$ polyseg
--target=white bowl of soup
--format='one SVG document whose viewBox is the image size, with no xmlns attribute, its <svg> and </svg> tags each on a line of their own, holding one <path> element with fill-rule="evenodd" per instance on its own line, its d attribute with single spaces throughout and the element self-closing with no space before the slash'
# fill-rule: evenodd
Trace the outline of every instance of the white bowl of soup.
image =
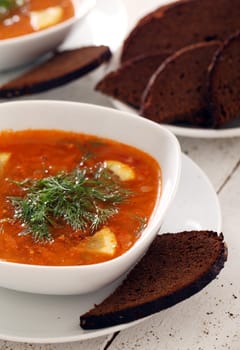
<svg viewBox="0 0 240 350">
<path fill-rule="evenodd" d="M 168 209 L 173 201 L 178 185 L 181 168 L 181 155 L 179 143 L 174 135 L 162 126 L 138 116 L 108 108 L 71 102 L 49 101 L 23 101 L 0 104 L 0 207 L 0 286 L 26 292 L 61 295 L 86 293 L 97 290 L 109 284 L 127 272 L 144 254 L 158 232 Z"/>
<path fill-rule="evenodd" d="M 80 20 L 92 9 L 95 4 L 96 0 L 6 0 L 6 7 L 0 7 L 0 71 L 7 70 L 30 63 L 39 58 L 43 55 L 55 49 L 62 43 L 76 23 Z"/>
</svg>

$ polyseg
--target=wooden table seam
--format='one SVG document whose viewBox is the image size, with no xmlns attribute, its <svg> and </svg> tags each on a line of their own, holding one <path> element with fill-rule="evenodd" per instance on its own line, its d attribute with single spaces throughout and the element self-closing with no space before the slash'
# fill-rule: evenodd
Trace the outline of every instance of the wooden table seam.
<svg viewBox="0 0 240 350">
<path fill-rule="evenodd" d="M 224 188 L 231 179 L 232 177 L 236 172 L 240 166 L 240 159 L 238 159 L 238 160 L 234 166 L 231 171 L 220 186 L 219 187 L 216 192 L 217 192 L 218 196 Z"/>
</svg>

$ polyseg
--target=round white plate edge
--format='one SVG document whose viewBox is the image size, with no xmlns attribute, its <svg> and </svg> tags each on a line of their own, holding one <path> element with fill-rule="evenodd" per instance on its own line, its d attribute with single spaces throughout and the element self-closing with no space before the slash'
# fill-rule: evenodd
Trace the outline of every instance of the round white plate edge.
<svg viewBox="0 0 240 350">
<path fill-rule="evenodd" d="M 5 341 L 9 341 L 17 343 L 17 342 L 21 343 L 36 344 L 60 344 L 81 341 L 88 340 L 115 333 L 116 332 L 132 327 L 137 324 L 144 321 L 147 318 L 151 316 L 149 316 L 126 324 L 119 325 L 107 328 L 96 330 L 94 330 L 94 332 L 89 331 L 85 331 L 79 335 L 77 335 L 66 337 L 47 337 L 43 338 L 39 337 L 30 337 L 12 336 L 8 336 L 2 335 L 0 332 L 0 340 Z M 80 325 L 79 328 L 80 330 Z"/>
<path fill-rule="evenodd" d="M 144 318 L 139 320 L 125 324 L 115 326 L 97 330 L 91 331 L 84 331 L 79 328 L 82 332 L 80 334 L 76 335 L 58 337 L 42 337 L 18 336 L 2 334 L 0 330 L 0 339 L 7 341 L 19 342 L 23 343 L 48 344 L 73 342 L 91 339 L 111 334 L 115 332 L 129 328 L 143 321 L 147 318 Z M 198 174 L 206 184 L 214 200 L 215 209 L 218 214 L 218 223 L 216 223 L 216 231 L 221 233 L 222 221 L 221 210 L 219 201 L 216 193 L 208 177 L 197 164 L 186 155 L 182 154 L 183 159 L 183 163 L 188 162 L 191 167 L 195 169 Z"/>
<path fill-rule="evenodd" d="M 193 168 L 194 166 L 201 176 L 202 180 L 203 178 L 205 182 L 208 186 L 208 190 L 212 192 L 212 195 L 215 199 L 216 212 L 218 213 L 218 224 L 215 230 L 219 233 L 222 231 L 222 213 L 219 199 L 217 194 L 210 180 L 204 171 L 189 157 L 183 153 L 182 152 L 182 156 L 187 159 L 191 164 Z"/>
<path fill-rule="evenodd" d="M 204 180 L 204 182 L 208 189 L 208 193 L 211 194 L 212 200 L 214 203 L 215 210 L 215 214 L 217 214 L 217 219 L 215 225 L 216 226 L 208 229 L 221 233 L 222 229 L 222 215 L 221 208 L 218 196 L 210 180 L 206 174 L 190 157 L 183 153 L 182 154 L 182 158 L 183 167 L 182 167 L 184 170 L 184 162 L 186 165 L 186 161 L 193 170 L 194 168 L 196 172 L 200 177 L 203 182 Z M 204 230 L 209 228 L 203 227 L 201 228 Z M 192 227 L 193 230 L 197 228 L 193 227 Z M 183 181 L 184 180 L 180 179 L 180 184 L 182 180 Z M 172 206 L 169 210 L 170 212 L 171 210 Z M 168 213 L 167 212 L 166 219 L 168 215 Z M 178 196 L 178 192 L 176 196 L 177 197 Z M 173 205 L 174 207 L 174 202 Z"/>
<path fill-rule="evenodd" d="M 220 129 L 215 129 L 186 127 L 170 125 L 166 124 L 161 124 L 176 135 L 179 136 L 194 138 L 199 138 L 210 139 L 239 137 L 240 135 L 240 127 Z M 137 110 L 115 99 L 109 97 L 109 99 L 112 104 L 116 109 L 130 113 L 137 115 Z"/>
</svg>

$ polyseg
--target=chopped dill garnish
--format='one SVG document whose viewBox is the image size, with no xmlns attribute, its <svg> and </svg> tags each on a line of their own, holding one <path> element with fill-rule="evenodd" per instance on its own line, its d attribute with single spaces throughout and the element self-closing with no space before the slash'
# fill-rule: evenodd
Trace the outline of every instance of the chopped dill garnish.
<svg viewBox="0 0 240 350">
<path fill-rule="evenodd" d="M 144 217 L 137 215 L 134 216 L 134 217 L 137 222 L 138 222 L 138 226 L 135 232 L 136 234 L 137 235 L 138 235 L 144 230 L 147 225 L 147 219 L 144 215 Z"/>
<path fill-rule="evenodd" d="M 118 212 L 118 204 L 127 199 L 132 193 L 123 187 L 121 183 L 111 171 L 104 166 L 104 163 L 99 163 L 93 167 L 88 167 L 82 163 L 71 172 L 61 172 L 53 176 L 46 177 L 41 179 L 27 179 L 21 182 L 13 181 L 16 185 L 21 187 L 26 194 L 22 197 L 8 197 L 14 208 L 14 220 L 22 222 L 24 229 L 21 235 L 26 235 L 30 234 L 36 242 L 50 241 L 53 240 L 51 232 L 51 228 L 64 222 L 70 225 L 73 230 L 79 230 L 93 234 L 102 225 L 106 224 L 109 218 Z"/>
</svg>

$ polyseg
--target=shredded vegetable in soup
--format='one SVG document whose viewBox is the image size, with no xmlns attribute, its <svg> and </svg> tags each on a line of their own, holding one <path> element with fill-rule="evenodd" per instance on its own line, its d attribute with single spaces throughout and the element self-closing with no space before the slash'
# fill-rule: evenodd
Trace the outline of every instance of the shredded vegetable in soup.
<svg viewBox="0 0 240 350">
<path fill-rule="evenodd" d="M 147 224 L 159 195 L 161 188 L 161 171 L 156 160 L 144 152 L 133 147 L 111 140 L 90 135 L 54 130 L 26 130 L 22 131 L 3 131 L 0 135 L 0 256 L 1 260 L 28 264 L 47 265 L 80 265 L 97 263 L 111 259 L 124 253 L 134 244 Z"/>
<path fill-rule="evenodd" d="M 0 0 L 0 40 L 7 39 L 39 31 L 55 25 L 64 21 L 74 16 L 74 7 L 71 0 Z"/>
</svg>

